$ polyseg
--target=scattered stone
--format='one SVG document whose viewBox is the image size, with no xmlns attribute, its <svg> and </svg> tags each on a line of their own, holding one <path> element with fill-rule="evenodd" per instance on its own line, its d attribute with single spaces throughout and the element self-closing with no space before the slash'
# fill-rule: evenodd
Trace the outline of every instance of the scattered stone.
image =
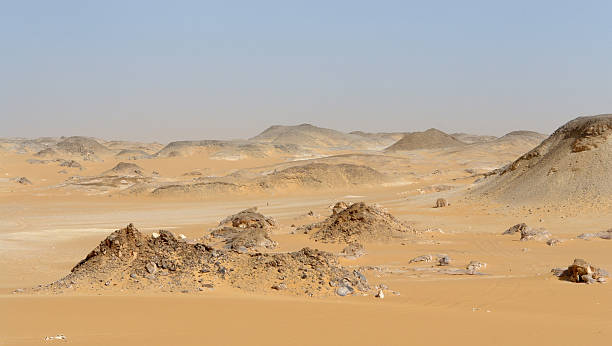
<svg viewBox="0 0 612 346">
<path fill-rule="evenodd" d="M 502 233 L 502 235 L 511 235 L 518 232 L 522 232 L 524 229 L 528 229 L 529 227 L 524 223 L 520 223 L 511 227 Z"/>
<path fill-rule="evenodd" d="M 145 265 L 145 267 L 146 271 L 150 274 L 154 274 L 157 270 L 157 265 L 155 263 L 151 262 L 150 262 Z"/>
<path fill-rule="evenodd" d="M 467 273 L 471 275 L 475 274 L 475 273 L 481 269 L 486 268 L 487 264 L 483 262 L 475 261 L 470 261 L 470 262 L 466 267 Z"/>
<path fill-rule="evenodd" d="M 560 279 L 577 283 L 583 282 L 589 284 L 598 282 L 601 283 L 605 283 L 610 274 L 605 270 L 594 266 L 582 259 L 575 259 L 572 265 L 571 265 L 566 269 L 555 268 L 550 271 Z"/>
<path fill-rule="evenodd" d="M 451 261 L 450 257 L 447 255 L 440 255 L 438 258 L 438 265 L 441 266 L 445 266 L 450 265 Z"/>
<path fill-rule="evenodd" d="M 367 254 L 364 248 L 360 243 L 356 242 L 351 242 L 341 251 L 340 255 L 346 257 L 346 258 L 355 259 L 359 257 L 363 256 Z"/>
<path fill-rule="evenodd" d="M 589 240 L 592 238 L 598 238 L 608 240 L 612 240 L 612 228 L 608 230 L 595 233 L 584 233 L 577 236 L 577 238 L 585 240 Z"/>
<path fill-rule="evenodd" d="M 32 183 L 28 178 L 24 177 L 21 177 L 15 180 L 15 181 L 20 184 L 25 185 L 32 185 Z"/>
<path fill-rule="evenodd" d="M 72 160 L 67 160 L 60 163 L 61 168 L 62 167 L 77 168 L 78 168 L 82 169 L 82 165 L 76 161 Z"/>
<path fill-rule="evenodd" d="M 67 338 L 66 336 L 62 334 L 59 334 L 55 336 L 48 336 L 44 338 L 45 341 L 62 340 L 67 340 Z"/>
<path fill-rule="evenodd" d="M 336 289 L 336 294 L 340 296 L 346 296 L 353 293 L 354 290 L 349 286 L 341 286 Z"/>
<path fill-rule="evenodd" d="M 433 256 L 431 255 L 421 255 L 410 260 L 409 263 L 424 262 L 430 262 L 433 260 Z"/>
<path fill-rule="evenodd" d="M 442 198 L 438 198 L 436 201 L 434 208 L 440 208 L 445 207 L 449 205 L 446 199 Z"/>
<path fill-rule="evenodd" d="M 547 230 L 541 228 L 539 229 L 532 229 L 528 227 L 528 228 L 521 230 L 521 236 L 520 240 L 523 241 L 534 240 L 539 241 L 543 241 L 549 239 L 551 235 Z"/>
<path fill-rule="evenodd" d="M 271 288 L 275 290 L 285 290 L 287 289 L 287 285 L 284 283 L 279 283 L 281 284 L 273 285 Z"/>
<path fill-rule="evenodd" d="M 374 296 L 377 298 L 383 299 L 384 297 L 384 295 L 383 290 L 378 290 L 377 294 Z"/>
<path fill-rule="evenodd" d="M 12 293 L 14 294 L 21 293 L 25 292 L 24 289 L 18 288 L 19 289 L 15 289 Z"/>
<path fill-rule="evenodd" d="M 348 208 L 348 206 L 346 202 L 340 201 L 341 202 L 337 202 L 332 208 L 331 206 L 332 211 L 332 215 L 338 214 L 339 213 Z"/>
</svg>

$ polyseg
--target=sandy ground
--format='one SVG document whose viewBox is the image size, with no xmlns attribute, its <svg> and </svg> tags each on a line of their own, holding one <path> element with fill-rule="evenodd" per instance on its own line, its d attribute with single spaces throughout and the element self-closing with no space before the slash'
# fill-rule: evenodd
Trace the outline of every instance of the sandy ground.
<svg viewBox="0 0 612 346">
<path fill-rule="evenodd" d="M 445 172 L 407 185 L 349 191 L 330 191 L 274 197 L 266 196 L 220 197 L 214 200 L 192 201 L 173 201 L 149 198 L 113 198 L 58 194 L 3 182 L 0 197 L 0 345 L 28 345 L 62 343 L 81 345 L 198 345 L 206 343 L 221 345 L 249 344 L 254 345 L 517 345 L 567 345 L 608 344 L 612 337 L 612 286 L 608 284 L 585 285 L 559 281 L 549 273 L 552 268 L 568 266 L 576 258 L 583 258 L 603 268 L 612 269 L 612 241 L 599 239 L 587 241 L 574 238 L 580 233 L 602 231 L 612 227 L 612 213 L 608 210 L 572 212 L 469 203 L 461 198 L 461 190 L 470 185 Z M 310 298 L 281 295 L 259 295 L 233 289 L 218 289 L 190 294 L 168 293 L 137 295 L 132 292 L 101 292 L 97 295 L 70 293 L 32 296 L 11 293 L 16 289 L 55 281 L 63 276 L 110 232 L 132 222 L 144 232 L 166 229 L 195 238 L 203 235 L 223 217 L 248 207 L 259 206 L 260 211 L 277 219 L 281 226 L 272 237 L 280 244 L 276 251 L 296 250 L 307 245 L 338 253 L 342 245 L 315 243 L 302 234 L 291 234 L 292 224 L 301 225 L 318 220 L 330 213 L 328 206 L 339 200 L 362 201 L 379 204 L 401 219 L 432 230 L 415 242 L 365 244 L 367 255 L 355 260 L 341 259 L 343 265 L 377 267 L 367 273 L 370 284 L 386 284 L 390 288 L 384 299 L 365 296 Z M 164 159 L 159 161 L 137 161 L 146 169 L 165 167 L 167 174 L 178 175 L 193 169 L 214 166 L 218 174 L 234 169 L 274 164 L 274 160 L 213 162 Z M 466 276 L 436 273 L 429 264 L 409 264 L 410 259 L 420 255 L 446 253 L 453 259 L 452 267 L 463 268 L 471 259 L 486 262 L 485 275 Z M 45 178 L 51 185 L 66 178 L 57 175 L 58 167 L 26 165 L 22 157 L 4 154 L 1 174 L 26 175 L 39 186 Z M 540 242 L 520 242 L 518 236 L 501 236 L 501 232 L 519 222 L 546 228 L 564 243 L 553 247 Z M 434 152 L 409 156 L 415 172 L 427 172 L 439 166 L 440 153 Z M 417 188 L 443 183 L 461 185 L 453 191 L 419 194 Z M 479 153 L 468 164 L 494 165 L 505 159 Z M 431 208 L 437 197 L 447 197 L 452 206 L 438 209 Z M 101 172 L 110 167 L 108 163 L 91 163 L 87 171 Z M 450 172 L 460 172 L 465 166 L 455 162 L 444 167 Z M 45 336 L 66 335 L 66 341 L 44 341 Z M 309 209 L 321 216 L 313 218 L 305 216 Z"/>
</svg>

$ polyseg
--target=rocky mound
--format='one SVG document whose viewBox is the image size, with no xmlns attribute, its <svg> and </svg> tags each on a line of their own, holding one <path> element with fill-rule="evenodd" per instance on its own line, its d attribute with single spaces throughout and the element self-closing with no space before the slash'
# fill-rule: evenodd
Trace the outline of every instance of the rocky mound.
<svg viewBox="0 0 612 346">
<path fill-rule="evenodd" d="M 45 148 L 34 154 L 34 156 L 44 158 L 48 158 L 53 157 L 57 155 L 57 153 L 54 149 L 50 148 Z"/>
<path fill-rule="evenodd" d="M 384 150 L 388 152 L 405 151 L 424 149 L 432 149 L 465 146 L 467 144 L 439 130 L 433 128 L 423 132 L 415 132 L 406 134 L 404 137 Z"/>
<path fill-rule="evenodd" d="M 278 244 L 269 237 L 272 229 L 276 228 L 276 221 L 257 212 L 257 208 L 254 207 L 230 216 L 220 222 L 217 228 L 211 230 L 210 239 L 215 240 L 221 240 L 225 243 L 225 248 L 236 250 L 243 252 L 258 248 L 262 248 L 273 249 Z"/>
<path fill-rule="evenodd" d="M 396 238 L 404 238 L 415 233 L 413 229 L 390 214 L 377 207 L 368 205 L 362 202 L 355 203 L 343 209 L 339 202 L 333 209 L 333 214 L 321 222 L 301 227 L 302 230 L 310 231 L 310 237 L 316 241 L 350 243 L 368 241 L 386 241 Z"/>
<path fill-rule="evenodd" d="M 378 184 L 385 181 L 386 177 L 379 172 L 367 166 L 351 164 L 338 164 L 313 163 L 305 165 L 290 167 L 281 171 L 271 173 L 264 178 L 260 180 L 259 185 L 265 188 L 282 188 L 292 186 L 296 187 L 319 188 L 342 188 L 363 185 L 369 185 Z"/>
<path fill-rule="evenodd" d="M 72 136 L 64 139 L 56 144 L 56 149 L 69 154 L 78 155 L 82 156 L 85 158 L 108 155 L 113 153 L 107 148 L 94 139 L 86 137 L 78 136 Z"/>
<path fill-rule="evenodd" d="M 136 164 L 131 163 L 119 162 L 116 166 L 109 170 L 104 172 L 103 175 L 110 176 L 124 176 L 128 177 L 133 176 L 143 176 L 145 171 L 141 167 Z"/>
<path fill-rule="evenodd" d="M 360 272 L 347 270 L 339 265 L 336 258 L 332 254 L 309 248 L 289 253 L 267 254 L 242 254 L 234 251 L 216 250 L 205 244 L 176 239 L 170 232 L 164 231 L 147 236 L 139 232 L 131 223 L 125 228 L 112 233 L 71 270 L 71 273 L 62 279 L 38 289 L 55 291 L 74 290 L 112 291 L 117 290 L 131 291 L 142 290 L 195 292 L 215 287 L 231 287 L 245 290 L 269 292 L 281 289 L 293 294 L 311 296 L 331 295 L 340 287 L 348 287 L 352 291 L 359 290 L 368 291 L 367 281 Z"/>
<path fill-rule="evenodd" d="M 149 159 L 153 156 L 144 151 L 139 149 L 124 149 L 115 155 L 117 158 L 130 160 Z"/>
<path fill-rule="evenodd" d="M 198 141 L 178 141 L 172 142 L 168 144 L 153 156 L 160 157 L 167 157 L 188 156 L 194 154 L 198 149 L 203 150 L 218 150 L 225 147 L 229 145 L 228 141 L 214 140 L 202 140 Z"/>
<path fill-rule="evenodd" d="M 558 205 L 564 203 L 593 202 L 610 199 L 612 192 L 612 143 L 609 139 L 612 135 L 612 115 L 600 115 L 588 117 L 581 117 L 569 122 L 558 129 L 538 146 L 507 166 L 490 173 L 484 183 L 473 190 L 472 194 L 478 197 L 486 197 L 509 203 L 518 204 L 525 203 Z"/>
</svg>

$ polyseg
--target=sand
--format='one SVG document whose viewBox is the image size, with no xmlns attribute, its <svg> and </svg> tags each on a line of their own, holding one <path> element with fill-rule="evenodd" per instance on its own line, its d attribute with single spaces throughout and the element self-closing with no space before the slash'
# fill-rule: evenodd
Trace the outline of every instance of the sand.
<svg viewBox="0 0 612 346">
<path fill-rule="evenodd" d="M 67 343 L 87 345 L 189 345 L 194 344 L 311 345 L 427 345 L 565 345 L 606 344 L 612 336 L 612 290 L 610 284 L 577 284 L 557 279 L 550 269 L 569 266 L 575 258 L 582 258 L 598 266 L 612 271 L 611 240 L 576 238 L 583 233 L 596 233 L 612 228 L 612 214 L 606 205 L 576 209 L 527 207 L 464 198 L 466 193 L 483 173 L 510 163 L 539 144 L 521 140 L 497 141 L 490 145 L 476 143 L 455 148 L 441 148 L 393 154 L 353 152 L 327 153 L 321 162 L 363 164 L 395 179 L 374 185 L 311 190 L 292 187 L 281 193 L 250 193 L 235 195 L 216 195 L 211 198 L 161 198 L 144 194 L 122 196 L 113 191 L 103 195 L 55 187 L 68 179 L 59 169 L 68 169 L 73 174 L 95 176 L 104 173 L 126 158 L 105 155 L 104 161 L 79 161 L 84 169 L 60 167 L 54 163 L 30 165 L 34 153 L 0 152 L 0 188 L 0 345 L 33 345 L 65 342 L 43 340 L 46 336 L 65 335 Z M 61 292 L 12 293 L 17 289 L 30 288 L 62 278 L 112 231 L 132 223 L 147 236 L 162 229 L 196 240 L 205 236 L 227 216 L 256 205 L 262 214 L 275 218 L 277 225 L 269 236 L 279 245 L 261 252 L 291 252 L 308 246 L 338 255 L 347 244 L 315 242 L 309 235 L 296 232 L 298 226 L 325 220 L 337 201 L 377 205 L 419 232 L 419 236 L 396 241 L 362 242 L 367 254 L 358 258 L 339 257 L 339 265 L 362 271 L 372 287 L 384 285 L 384 300 L 370 294 L 341 297 L 334 294 L 309 297 L 294 291 L 249 290 L 221 285 L 205 290 L 186 293 L 150 290 L 143 292 L 102 287 L 88 291 L 65 289 Z M 251 174 L 297 165 L 280 156 L 232 160 L 214 160 L 209 152 L 185 156 L 132 160 L 150 177 L 153 170 L 168 181 L 199 178 L 195 171 L 224 176 L 238 171 Z M 520 222 L 549 231 L 560 243 L 552 247 L 538 240 L 520 241 L 520 235 L 501 235 L 507 228 Z M 449 266 L 439 267 L 433 262 L 409 263 L 414 257 L 445 254 L 452 260 Z M 472 260 L 488 264 L 475 275 L 456 275 Z M 25 186 L 9 179 L 25 176 L 34 184 Z M 438 198 L 448 199 L 449 207 L 432 208 Z M 122 148 L 105 144 L 117 152 Z"/>
</svg>

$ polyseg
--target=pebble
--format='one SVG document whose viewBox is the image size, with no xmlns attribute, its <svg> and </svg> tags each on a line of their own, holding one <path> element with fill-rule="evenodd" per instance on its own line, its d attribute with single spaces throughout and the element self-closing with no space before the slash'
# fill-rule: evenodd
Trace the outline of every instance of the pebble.
<svg viewBox="0 0 612 346">
<path fill-rule="evenodd" d="M 449 256 L 445 255 L 438 257 L 438 265 L 441 266 L 446 266 L 450 264 L 451 260 Z"/>
<path fill-rule="evenodd" d="M 157 265 L 155 263 L 151 262 L 150 262 L 145 265 L 145 267 L 146 271 L 150 274 L 154 274 L 155 273 L 157 269 Z"/>
<path fill-rule="evenodd" d="M 352 293 L 353 291 L 352 287 L 348 286 L 341 286 L 336 289 L 336 294 L 340 296 L 346 296 Z"/>
<path fill-rule="evenodd" d="M 272 289 L 279 290 L 283 290 L 287 289 L 287 285 L 283 283 L 280 283 L 280 284 L 272 286 Z"/>
</svg>

